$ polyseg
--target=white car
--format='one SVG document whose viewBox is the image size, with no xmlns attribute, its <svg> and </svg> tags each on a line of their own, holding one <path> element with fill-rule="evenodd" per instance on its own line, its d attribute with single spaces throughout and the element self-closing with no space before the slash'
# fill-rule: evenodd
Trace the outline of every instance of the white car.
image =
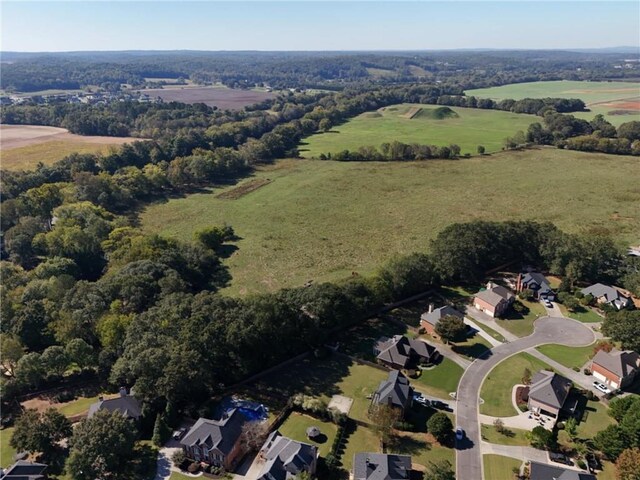
<svg viewBox="0 0 640 480">
<path fill-rule="evenodd" d="M 544 303 L 545 307 L 550 308 L 554 307 L 553 306 L 551 302 L 547 300 L 545 300 Z"/>
<path fill-rule="evenodd" d="M 611 390 L 605 385 L 599 382 L 595 381 L 594 383 L 593 381 L 593 386 L 598 390 L 605 394 L 607 394 L 611 393 Z"/>
<path fill-rule="evenodd" d="M 455 434 L 457 440 L 460 441 L 464 438 L 464 430 L 460 427 L 456 427 Z"/>
</svg>

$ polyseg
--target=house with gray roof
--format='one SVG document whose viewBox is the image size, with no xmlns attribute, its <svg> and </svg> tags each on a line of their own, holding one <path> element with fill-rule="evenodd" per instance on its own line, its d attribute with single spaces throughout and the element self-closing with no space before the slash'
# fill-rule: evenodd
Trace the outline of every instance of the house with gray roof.
<svg viewBox="0 0 640 480">
<path fill-rule="evenodd" d="M 187 457 L 198 462 L 205 462 L 212 465 L 221 466 L 230 471 L 241 458 L 244 453 L 240 441 L 243 427 L 247 421 L 246 417 L 237 409 L 233 409 L 218 420 L 200 418 L 185 435 L 180 443 Z"/>
<path fill-rule="evenodd" d="M 390 339 L 386 337 L 381 337 L 374 346 L 374 353 L 379 362 L 394 369 L 400 369 L 413 368 L 419 364 L 429 364 L 433 363 L 440 357 L 435 347 L 423 341 L 415 339 L 410 339 L 402 335 L 396 335 Z"/>
<path fill-rule="evenodd" d="M 23 460 L 19 460 L 11 466 L 3 470 L 0 469 L 0 479 L 5 480 L 43 480 L 47 478 L 44 472 L 47 468 L 46 464 L 31 462 Z"/>
<path fill-rule="evenodd" d="M 564 406 L 572 386 L 572 381 L 556 373 L 545 370 L 542 370 L 535 374 L 529 387 L 528 398 L 528 407 L 531 411 L 548 415 L 557 418 Z"/>
<path fill-rule="evenodd" d="M 631 305 L 632 301 L 630 297 L 625 295 L 617 288 L 601 283 L 597 283 L 581 290 L 582 295 L 590 295 L 595 299 L 598 304 L 606 304 L 618 310 L 625 308 Z"/>
<path fill-rule="evenodd" d="M 412 405 L 413 389 L 410 385 L 406 376 L 399 371 L 393 369 L 389 374 L 387 379 L 382 381 L 373 395 L 370 407 L 370 411 L 379 406 L 383 406 L 387 405 L 399 409 L 404 416 L 404 411 Z"/>
<path fill-rule="evenodd" d="M 420 325 L 430 336 L 439 337 L 435 331 L 435 327 L 442 318 L 449 316 L 456 317 L 463 320 L 465 315 L 453 307 L 448 305 L 443 306 L 436 309 L 433 308 L 433 304 L 430 304 L 428 311 L 422 314 L 420 320 Z"/>
<path fill-rule="evenodd" d="M 410 478 L 412 467 L 411 457 L 406 455 L 384 454 L 363 452 L 354 454 L 353 467 L 353 480 L 405 480 Z"/>
<path fill-rule="evenodd" d="M 97 412 L 103 410 L 111 412 L 119 412 L 125 417 L 130 419 L 137 420 L 141 415 L 141 406 L 138 400 L 131 394 L 127 393 L 126 388 L 122 387 L 120 390 L 118 397 L 107 399 L 101 396 L 98 401 L 90 405 L 88 413 L 88 418 L 90 418 Z"/>
<path fill-rule="evenodd" d="M 558 466 L 533 462 L 530 462 L 529 475 L 529 480 L 598 480 L 595 476 L 586 472 L 576 470 L 566 469 Z"/>
<path fill-rule="evenodd" d="M 316 446 L 296 441 L 281 435 L 279 431 L 275 430 L 270 434 L 260 452 L 260 458 L 265 462 L 256 480 L 293 480 L 302 472 L 307 472 L 314 476 L 316 470 L 318 453 L 318 449 Z"/>
<path fill-rule="evenodd" d="M 606 384 L 615 389 L 627 387 L 640 375 L 640 355 L 634 351 L 620 351 L 614 350 L 607 352 L 603 350 L 599 350 L 592 360 L 590 368 L 594 377 Z"/>
<path fill-rule="evenodd" d="M 489 281 L 485 289 L 480 291 L 474 296 L 473 304 L 478 310 L 492 317 L 498 317 L 503 315 L 515 301 L 515 296 L 506 288 Z"/>
<path fill-rule="evenodd" d="M 545 276 L 538 272 L 531 271 L 523 274 L 519 274 L 516 283 L 516 290 L 519 292 L 528 289 L 532 291 L 535 298 L 540 299 L 554 300 L 556 295 Z"/>
</svg>

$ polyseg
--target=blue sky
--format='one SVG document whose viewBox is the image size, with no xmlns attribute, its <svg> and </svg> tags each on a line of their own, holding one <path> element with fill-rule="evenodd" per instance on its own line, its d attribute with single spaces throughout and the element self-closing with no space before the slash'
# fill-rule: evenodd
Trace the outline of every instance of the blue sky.
<svg viewBox="0 0 640 480">
<path fill-rule="evenodd" d="M 590 1 L 533 1 L 463 2 L 459 1 L 383 2 L 347 1 L 326 2 L 305 1 L 287 2 L 151 1 L 133 2 L 121 1 L 99 2 L 95 1 L 45 2 L 1 0 L 1 49 L 5 51 L 140 50 L 194 49 L 199 50 L 374 50 L 482 48 L 591 48 L 636 45 L 640 42 L 640 2 Z"/>
</svg>

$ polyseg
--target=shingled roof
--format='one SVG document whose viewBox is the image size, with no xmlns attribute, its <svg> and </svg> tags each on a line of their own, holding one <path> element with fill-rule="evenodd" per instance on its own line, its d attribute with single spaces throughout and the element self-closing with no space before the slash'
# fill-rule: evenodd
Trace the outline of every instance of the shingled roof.
<svg viewBox="0 0 640 480">
<path fill-rule="evenodd" d="M 595 476 L 581 471 L 571 470 L 560 467 L 534 462 L 530 462 L 530 474 L 529 476 L 530 480 L 597 480 Z"/>
<path fill-rule="evenodd" d="M 412 465 L 410 456 L 389 454 L 369 453 L 356 453 L 354 456 L 353 468 L 354 480 L 404 480 L 410 478 L 410 474 Z"/>
<path fill-rule="evenodd" d="M 141 406 L 137 399 L 133 395 L 129 395 L 121 389 L 120 396 L 109 399 L 102 399 L 90 405 L 88 413 L 88 417 L 90 418 L 97 412 L 101 410 L 106 410 L 110 412 L 114 412 L 117 411 L 127 418 L 138 419 L 141 415 Z"/>
<path fill-rule="evenodd" d="M 464 315 L 456 309 L 451 306 L 447 305 L 433 310 L 432 312 L 426 312 L 421 315 L 421 320 L 427 322 L 435 327 L 439 320 L 447 316 L 454 316 L 463 319 Z"/>
<path fill-rule="evenodd" d="M 243 414 L 234 408 L 229 415 L 219 420 L 212 420 L 204 418 L 200 418 L 187 433 L 183 438 L 180 443 L 186 447 L 205 445 L 208 451 L 216 449 L 226 455 L 230 453 L 242 431 L 242 427 L 247 421 Z"/>
<path fill-rule="evenodd" d="M 601 366 L 621 378 L 624 378 L 632 374 L 636 370 L 640 369 L 640 355 L 634 351 L 616 351 L 606 352 L 600 349 L 593 359 L 592 362 Z"/>
<path fill-rule="evenodd" d="M 494 285 L 489 288 L 485 290 L 479 291 L 475 296 L 479 298 L 494 307 L 505 301 L 510 301 L 514 296 L 508 289 L 502 286 L 498 285 Z"/>
<path fill-rule="evenodd" d="M 591 295 L 597 299 L 604 298 L 606 303 L 611 304 L 617 308 L 620 309 L 630 303 L 630 299 L 624 295 L 617 289 L 611 286 L 600 283 L 597 283 L 581 290 L 582 295 Z"/>
<path fill-rule="evenodd" d="M 300 473 L 304 471 L 314 473 L 315 467 L 315 462 L 318 455 L 318 451 L 317 447 L 309 444 L 296 441 L 281 435 L 279 431 L 276 430 L 270 434 L 261 451 L 261 455 L 265 459 L 265 463 L 258 477 L 258 480 L 288 480 L 293 479 Z"/>
<path fill-rule="evenodd" d="M 542 403 L 561 409 L 565 402 L 573 383 L 568 379 L 551 371 L 542 370 L 534 375 L 529 391 L 529 398 Z"/>
<path fill-rule="evenodd" d="M 389 339 L 382 339 L 377 342 L 376 347 L 380 353 L 376 357 L 383 361 L 403 368 L 407 366 L 411 359 L 412 355 L 424 358 L 428 361 L 437 352 L 436 348 L 429 344 L 420 340 L 410 339 L 402 335 L 397 335 Z"/>
<path fill-rule="evenodd" d="M 410 385 L 408 379 L 400 371 L 394 370 L 389 373 L 388 379 L 382 381 L 373 396 L 372 403 L 379 405 L 388 405 L 404 409 L 413 394 L 413 390 Z"/>
<path fill-rule="evenodd" d="M 40 480 L 45 478 L 44 473 L 47 467 L 46 464 L 30 462 L 29 461 L 19 460 L 4 471 L 0 470 L 0 478 L 3 480 Z"/>
</svg>

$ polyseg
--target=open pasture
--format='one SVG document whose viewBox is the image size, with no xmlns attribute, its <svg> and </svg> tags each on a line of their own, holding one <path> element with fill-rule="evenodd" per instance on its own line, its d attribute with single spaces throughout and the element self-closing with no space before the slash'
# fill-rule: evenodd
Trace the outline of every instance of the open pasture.
<svg viewBox="0 0 640 480">
<path fill-rule="evenodd" d="M 549 81 L 512 84 L 497 87 L 469 90 L 465 91 L 466 95 L 499 100 L 507 99 L 538 98 L 552 97 L 561 98 L 579 98 L 585 102 L 590 111 L 573 113 L 577 117 L 590 120 L 597 114 L 604 114 L 609 122 L 615 125 L 635 120 L 640 120 L 640 82 L 599 82 L 577 81 Z"/>
<path fill-rule="evenodd" d="M 222 110 L 237 110 L 273 97 L 275 95 L 270 92 L 255 90 L 231 89 L 223 86 L 203 86 L 187 85 L 185 86 L 169 86 L 159 89 L 149 89 L 141 90 L 140 93 L 145 93 L 154 98 L 158 97 L 167 102 L 175 101 L 190 104 L 199 103 L 203 103 L 211 107 L 215 106 Z"/>
<path fill-rule="evenodd" d="M 232 186 L 152 204 L 140 214 L 143 230 L 192 242 L 194 232 L 207 226 L 230 224 L 241 239 L 235 244 L 238 248 L 226 261 L 233 278 L 227 293 L 235 295 L 277 290 L 286 287 L 299 286 L 310 280 L 321 282 L 348 277 L 354 272 L 369 274 L 393 256 L 427 250 L 430 239 L 450 223 L 478 219 L 502 221 L 510 219 L 548 221 L 567 231 L 588 233 L 607 232 L 620 242 L 635 242 L 640 234 L 640 188 L 637 181 L 640 171 L 637 158 L 542 148 L 453 161 L 397 162 L 347 162 L 284 160 L 257 170 L 253 178 L 272 180 L 269 184 L 234 200 L 216 198 L 219 193 L 236 188 Z"/>
<path fill-rule="evenodd" d="M 334 128 L 329 132 L 315 134 L 303 140 L 299 148 L 302 156 L 306 158 L 318 158 L 321 153 L 336 153 L 346 149 L 354 151 L 363 146 L 379 147 L 382 143 L 396 140 L 405 143 L 431 144 L 441 146 L 456 144 L 461 147 L 461 153 L 476 154 L 478 145 L 483 145 L 488 153 L 501 150 L 505 138 L 513 135 L 519 130 L 526 131 L 529 125 L 539 119 L 534 116 L 491 110 L 451 107 L 440 107 L 432 105 L 402 104 L 386 107 L 374 112 L 366 112 Z"/>
<path fill-rule="evenodd" d="M 85 136 L 73 134 L 62 128 L 34 125 L 4 125 L 0 126 L 0 167 L 7 170 L 26 170 L 34 168 L 40 162 L 47 164 L 53 163 L 72 153 L 91 153 L 106 152 L 110 146 L 144 140 L 139 138 L 129 137 Z"/>
</svg>

